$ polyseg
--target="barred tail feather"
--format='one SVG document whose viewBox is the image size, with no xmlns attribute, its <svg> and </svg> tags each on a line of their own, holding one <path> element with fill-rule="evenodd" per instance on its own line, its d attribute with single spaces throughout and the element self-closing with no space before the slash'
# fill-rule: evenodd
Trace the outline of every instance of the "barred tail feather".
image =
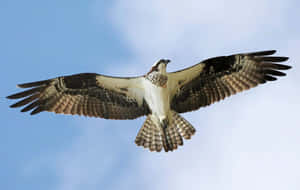
<svg viewBox="0 0 300 190">
<path fill-rule="evenodd" d="M 164 139 L 162 131 L 159 126 L 158 127 L 152 119 L 150 115 L 149 115 L 145 121 L 138 134 L 135 140 L 135 142 L 138 146 L 142 146 L 145 148 L 149 148 L 151 152 L 152 151 L 156 151 L 159 152 L 161 151 L 163 146 L 164 146 Z"/>
<path fill-rule="evenodd" d="M 135 142 L 138 146 L 142 146 L 151 150 L 149 151 L 155 151 L 160 152 L 163 147 L 166 152 L 176 150 L 179 146 L 183 145 L 183 139 L 190 139 L 195 132 L 195 128 L 187 121 L 178 114 L 176 112 L 172 112 L 172 118 L 167 126 L 161 125 L 157 125 L 152 119 L 150 115 L 147 118 L 139 132 L 135 140 Z"/>
<path fill-rule="evenodd" d="M 176 112 L 172 112 L 172 125 L 174 125 L 181 136 L 185 138 L 186 139 L 191 139 L 191 136 L 195 134 L 196 130 L 191 124 L 177 113 Z"/>
</svg>

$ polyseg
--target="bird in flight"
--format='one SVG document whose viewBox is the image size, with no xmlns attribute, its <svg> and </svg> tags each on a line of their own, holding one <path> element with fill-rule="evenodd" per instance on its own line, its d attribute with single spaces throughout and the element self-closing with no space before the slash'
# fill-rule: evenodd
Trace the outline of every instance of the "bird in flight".
<svg viewBox="0 0 300 190">
<path fill-rule="evenodd" d="M 273 50 L 265 51 L 246 53 L 215 57 L 203 61 L 193 66 L 174 72 L 167 72 L 166 68 L 170 60 L 166 59 L 162 59 L 155 63 L 146 75 L 135 77 L 115 77 L 102 75 L 94 73 L 84 73 L 59 77 L 41 81 L 19 84 L 18 87 L 23 88 L 30 88 L 25 91 L 8 96 L 7 99 L 15 99 L 24 98 L 10 107 L 14 108 L 24 106 L 21 112 L 31 111 L 31 115 L 46 111 L 65 114 L 80 115 L 110 119 L 134 119 L 145 115 L 147 117 L 143 125 L 139 131 L 135 140 L 136 145 L 155 151 L 160 152 L 163 148 L 166 152 L 176 150 L 178 146 L 183 145 L 183 139 L 189 139 L 197 130 L 186 120 L 179 114 L 199 109 L 237 93 L 251 88 L 269 81 L 275 81 L 278 77 L 287 75 L 279 70 L 290 70 L 291 66 L 280 64 L 277 63 L 286 61 L 289 57 L 271 56 L 277 51 Z"/>
</svg>

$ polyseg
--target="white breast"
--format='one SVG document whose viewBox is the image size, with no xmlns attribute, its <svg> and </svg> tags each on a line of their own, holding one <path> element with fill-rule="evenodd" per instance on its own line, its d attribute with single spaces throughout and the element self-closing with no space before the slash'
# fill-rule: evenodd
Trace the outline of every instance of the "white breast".
<svg viewBox="0 0 300 190">
<path fill-rule="evenodd" d="M 145 93 L 145 99 L 153 114 L 161 121 L 166 118 L 169 112 L 170 108 L 169 94 L 169 90 L 168 86 L 165 88 L 157 86 L 151 83 L 149 80 L 145 79 L 144 81 Z"/>
</svg>

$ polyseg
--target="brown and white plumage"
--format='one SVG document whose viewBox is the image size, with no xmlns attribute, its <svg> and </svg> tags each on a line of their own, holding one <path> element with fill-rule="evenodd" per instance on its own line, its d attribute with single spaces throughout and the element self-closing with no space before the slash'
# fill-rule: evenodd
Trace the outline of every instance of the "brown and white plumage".
<svg viewBox="0 0 300 190">
<path fill-rule="evenodd" d="M 173 96 L 171 106 L 172 109 L 180 113 L 182 113 L 198 109 L 198 108 L 209 105 L 237 93 L 254 87 L 260 84 L 266 83 L 268 81 L 276 81 L 276 77 L 285 76 L 286 74 L 278 70 L 286 70 L 292 68 L 289 66 L 276 63 L 279 62 L 287 61 L 288 57 L 281 57 L 269 56 L 276 52 L 274 49 L 269 51 L 266 51 L 225 56 L 216 57 L 205 60 L 196 65 L 181 71 L 170 73 L 171 80 L 178 84 L 173 89 Z M 189 78 L 184 76 L 192 76 Z"/>
<path fill-rule="evenodd" d="M 57 113 L 82 115 L 110 119 L 134 119 L 138 117 L 146 115 L 147 117 L 135 140 L 136 144 L 143 147 L 148 148 L 152 151 L 161 151 L 163 147 L 165 151 L 171 151 L 176 149 L 183 144 L 183 139 L 190 139 L 195 132 L 194 127 L 187 121 L 178 114 L 195 110 L 221 100 L 234 94 L 251 88 L 268 81 L 274 81 L 280 76 L 286 76 L 281 70 L 286 70 L 292 67 L 276 63 L 288 60 L 288 57 L 280 57 L 272 56 L 275 52 L 274 50 L 217 57 L 205 60 L 194 66 L 176 72 L 166 73 L 166 65 L 171 61 L 162 59 L 156 63 L 146 75 L 138 77 L 124 78 L 106 76 L 93 73 L 85 73 L 59 77 L 47 80 L 17 85 L 22 88 L 29 88 L 28 90 L 8 96 L 9 99 L 16 99 L 23 98 L 22 100 L 12 105 L 13 108 L 17 107 L 26 106 L 20 111 L 24 112 L 32 110 L 31 115 L 44 111 L 48 111 Z"/>
<path fill-rule="evenodd" d="M 13 107 L 19 107 L 29 104 L 20 111 L 24 112 L 32 110 L 31 115 L 36 114 L 42 111 L 49 111 L 57 113 L 82 115 L 110 119 L 133 119 L 148 114 L 149 110 L 141 95 L 139 97 L 139 90 L 134 87 L 138 82 L 139 78 L 119 78 L 109 77 L 92 73 L 84 73 L 80 74 L 65 76 L 47 80 L 30 83 L 21 84 L 17 85 L 22 88 L 32 88 L 26 91 L 9 96 L 6 98 L 15 99 L 26 97 L 25 99 L 10 106 Z"/>
<path fill-rule="evenodd" d="M 192 125 L 177 113 L 172 111 L 172 122 L 170 122 L 164 133 L 163 128 L 156 124 L 155 119 L 153 119 L 153 115 L 149 115 L 145 121 L 136 138 L 135 143 L 139 146 L 143 146 L 144 148 L 148 148 L 152 151 L 160 151 L 164 147 L 165 151 L 173 150 L 177 149 L 178 146 L 183 145 L 183 140 L 182 138 L 186 139 L 190 139 L 191 137 L 196 131 Z"/>
</svg>

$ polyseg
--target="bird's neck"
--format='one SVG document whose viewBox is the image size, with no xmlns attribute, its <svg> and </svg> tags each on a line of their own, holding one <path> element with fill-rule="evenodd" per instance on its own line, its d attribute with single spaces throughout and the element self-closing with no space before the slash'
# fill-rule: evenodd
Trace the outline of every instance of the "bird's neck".
<svg viewBox="0 0 300 190">
<path fill-rule="evenodd" d="M 165 85 L 168 79 L 167 75 L 157 71 L 155 71 L 150 73 L 146 76 L 146 80 L 147 79 L 153 84 L 157 86 L 160 86 L 161 87 Z"/>
</svg>

